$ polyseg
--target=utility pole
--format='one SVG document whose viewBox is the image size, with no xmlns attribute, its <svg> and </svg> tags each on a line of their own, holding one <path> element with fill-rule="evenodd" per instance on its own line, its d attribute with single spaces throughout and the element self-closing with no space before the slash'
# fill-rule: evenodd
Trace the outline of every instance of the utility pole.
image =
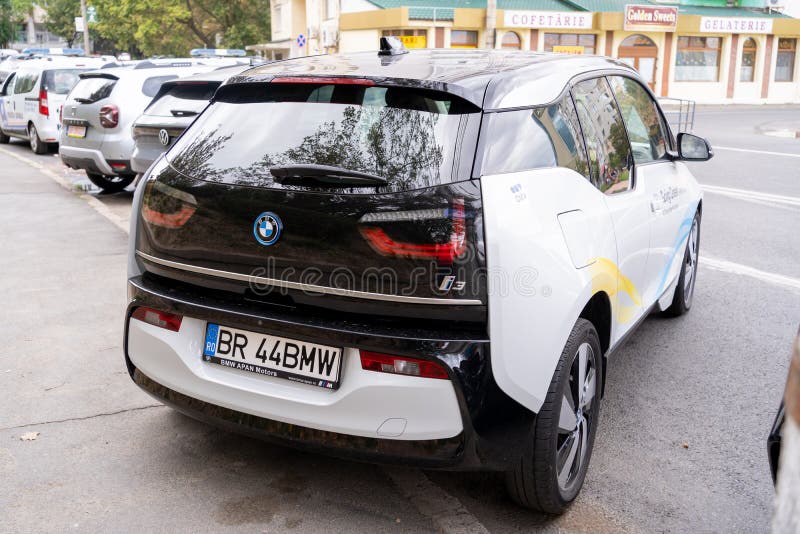
<svg viewBox="0 0 800 534">
<path fill-rule="evenodd" d="M 89 25 L 87 17 L 86 0 L 81 0 L 80 3 L 81 11 L 81 15 L 83 20 L 84 28 L 83 34 L 84 50 L 85 54 L 90 54 L 89 29 Z"/>
<path fill-rule="evenodd" d="M 485 32 L 485 47 L 489 49 L 495 48 L 496 40 L 496 14 L 497 4 L 496 0 L 487 0 Z"/>
</svg>

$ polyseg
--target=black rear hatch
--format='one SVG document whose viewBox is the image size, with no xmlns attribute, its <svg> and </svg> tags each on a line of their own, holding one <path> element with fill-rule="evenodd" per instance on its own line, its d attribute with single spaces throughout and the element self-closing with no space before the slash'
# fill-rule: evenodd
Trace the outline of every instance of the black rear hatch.
<svg viewBox="0 0 800 534">
<path fill-rule="evenodd" d="M 353 78 L 285 78 L 266 83 L 222 85 L 211 105 L 167 154 L 169 164 L 150 176 L 143 199 L 138 244 L 139 257 L 148 272 L 212 290 L 224 290 L 267 305 L 334 310 L 354 314 L 485 323 L 486 288 L 479 183 L 470 179 L 481 110 L 454 95 L 425 89 L 381 86 L 377 81 Z"/>
</svg>

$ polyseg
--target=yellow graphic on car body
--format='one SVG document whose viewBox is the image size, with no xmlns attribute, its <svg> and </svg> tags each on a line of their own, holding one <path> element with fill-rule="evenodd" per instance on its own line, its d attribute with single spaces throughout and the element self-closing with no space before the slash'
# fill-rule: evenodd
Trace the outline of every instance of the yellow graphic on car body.
<svg viewBox="0 0 800 534">
<path fill-rule="evenodd" d="M 592 294 L 602 291 L 608 295 L 612 303 L 612 310 L 617 321 L 624 324 L 630 322 L 641 308 L 642 302 L 641 295 L 631 280 L 621 272 L 614 262 L 606 258 L 597 258 L 589 267 L 592 277 Z M 625 304 L 619 297 L 620 293 L 625 293 L 633 304 Z"/>
</svg>

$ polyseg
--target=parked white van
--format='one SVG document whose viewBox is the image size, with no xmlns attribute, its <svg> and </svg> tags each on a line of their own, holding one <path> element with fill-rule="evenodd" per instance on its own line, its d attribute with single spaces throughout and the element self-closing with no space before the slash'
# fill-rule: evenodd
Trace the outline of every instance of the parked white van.
<svg viewBox="0 0 800 534">
<path fill-rule="evenodd" d="M 60 109 L 67 95 L 78 81 L 80 72 L 97 69 L 113 64 L 94 58 L 49 56 L 44 58 L 19 61 L 16 70 L 10 73 L 0 88 L 0 143 L 7 144 L 12 136 L 29 140 L 32 150 L 38 154 L 47 153 L 48 145 L 57 143 L 59 135 L 59 115 Z"/>
</svg>

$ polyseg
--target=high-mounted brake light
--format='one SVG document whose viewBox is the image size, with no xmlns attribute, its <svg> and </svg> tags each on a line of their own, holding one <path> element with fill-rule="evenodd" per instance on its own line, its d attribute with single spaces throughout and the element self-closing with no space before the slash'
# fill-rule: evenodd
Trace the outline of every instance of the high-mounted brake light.
<svg viewBox="0 0 800 534">
<path fill-rule="evenodd" d="M 49 107 L 47 91 L 45 89 L 41 89 L 39 93 L 38 103 L 39 105 L 39 114 L 45 116 L 49 116 Z"/>
<path fill-rule="evenodd" d="M 145 307 L 137 307 L 132 314 L 132 318 L 169 330 L 179 332 L 182 320 L 182 315 L 165 312 Z"/>
<path fill-rule="evenodd" d="M 466 234 L 465 211 L 463 199 L 456 199 L 450 210 L 429 209 L 423 210 L 365 214 L 359 222 L 387 222 L 425 220 L 445 218 L 449 215 L 452 225 L 450 240 L 446 243 L 424 244 L 395 241 L 381 228 L 375 227 L 363 227 L 359 230 L 374 250 L 383 256 L 393 256 L 413 258 L 431 258 L 443 263 L 450 263 L 466 251 Z"/>
<path fill-rule="evenodd" d="M 272 79 L 271 83 L 309 84 L 320 84 L 349 85 L 375 86 L 375 83 L 373 80 L 362 78 L 336 77 L 320 77 L 298 76 L 285 76 L 281 77 L 277 77 Z"/>
<path fill-rule="evenodd" d="M 117 127 L 119 120 L 119 110 L 117 106 L 109 104 L 104 106 L 100 109 L 99 116 L 100 124 L 105 128 L 113 128 Z"/>
<path fill-rule="evenodd" d="M 365 370 L 387 373 L 421 377 L 427 378 L 448 379 L 447 371 L 439 364 L 431 361 L 360 350 L 360 356 L 362 367 Z"/>
</svg>

